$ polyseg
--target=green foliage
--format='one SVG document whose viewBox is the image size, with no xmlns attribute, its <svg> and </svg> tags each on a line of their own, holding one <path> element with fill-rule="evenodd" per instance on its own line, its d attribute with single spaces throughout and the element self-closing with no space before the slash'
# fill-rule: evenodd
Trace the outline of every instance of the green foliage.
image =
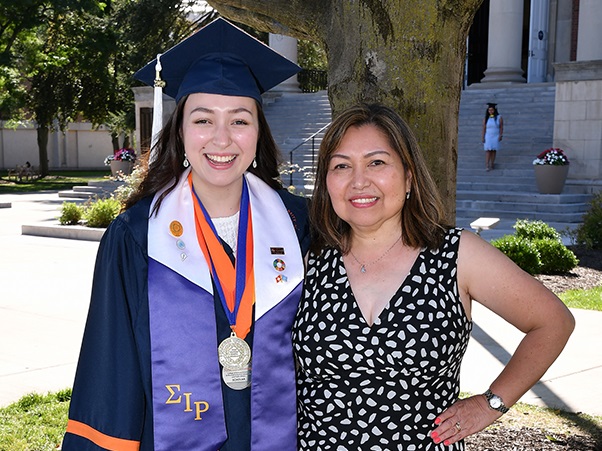
<svg viewBox="0 0 602 451">
<path fill-rule="evenodd" d="M 71 398 L 71 389 L 66 389 L 54 394 L 43 395 L 39 394 L 28 394 L 16 402 L 8 406 L 0 408 L 0 450 L 21 451 L 50 451 L 58 449 L 61 443 L 67 421 L 69 402 Z"/>
<path fill-rule="evenodd" d="M 533 243 L 526 239 L 513 235 L 503 235 L 505 236 L 491 242 L 491 244 L 502 252 L 507 256 L 515 263 L 525 271 L 531 274 L 538 274 L 542 265 L 539 252 Z"/>
<path fill-rule="evenodd" d="M 85 210 L 84 217 L 86 219 L 88 227 L 99 228 L 106 228 L 118 215 L 121 209 L 121 204 L 117 199 L 111 198 L 100 199 L 93 202 L 88 205 Z"/>
<path fill-rule="evenodd" d="M 540 272 L 544 274 L 568 272 L 577 266 L 579 262 L 574 253 L 565 246 L 558 240 L 547 238 L 534 240 L 533 243 L 538 251 L 539 252 L 542 264 L 540 270 Z"/>
<path fill-rule="evenodd" d="M 514 235 L 507 235 L 491 243 L 509 257 L 520 267 L 531 274 L 538 274 L 561 273 L 570 271 L 578 265 L 578 260 L 573 252 L 562 243 L 561 235 L 557 230 L 540 220 L 517 220 L 513 227 L 516 231 Z"/>
<path fill-rule="evenodd" d="M 75 225 L 79 223 L 83 216 L 84 211 L 82 207 L 78 205 L 73 202 L 63 202 L 60 217 L 58 218 L 61 225 Z"/>
<path fill-rule="evenodd" d="M 590 203 L 590 207 L 583 217 L 583 223 L 577 227 L 575 234 L 575 240 L 577 244 L 585 245 L 587 247 L 591 249 L 602 249 L 602 191 L 601 193 L 596 194 Z"/>
<path fill-rule="evenodd" d="M 302 68 L 307 69 L 319 70 L 326 71 L 328 66 L 326 54 L 323 48 L 317 43 L 306 40 L 298 40 L 298 63 Z"/>
<path fill-rule="evenodd" d="M 540 220 L 536 220 L 518 219 L 513 227 L 515 230 L 515 235 L 528 240 L 535 240 L 548 238 L 559 241 L 561 240 L 560 234 L 552 227 Z"/>
</svg>

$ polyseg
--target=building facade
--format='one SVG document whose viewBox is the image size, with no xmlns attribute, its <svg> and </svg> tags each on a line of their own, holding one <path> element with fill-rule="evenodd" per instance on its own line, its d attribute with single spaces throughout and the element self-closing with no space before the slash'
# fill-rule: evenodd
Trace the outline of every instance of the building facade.
<svg viewBox="0 0 602 451">
<path fill-rule="evenodd" d="M 476 15 L 468 37 L 464 89 L 518 86 L 527 83 L 553 83 L 556 89 L 553 145 L 567 150 L 572 156 L 569 178 L 575 183 L 581 183 L 590 191 L 602 191 L 602 0 L 485 0 Z M 73 124 L 66 132 L 51 134 L 48 152 L 50 169 L 80 169 L 103 168 L 104 157 L 113 150 L 107 129 L 94 129 L 88 124 Z M 9 169 L 26 161 L 36 164 L 38 155 L 35 128 L 27 125 L 16 129 L 3 129 L 0 123 L 0 168 Z M 135 88 L 137 129 L 135 142 L 138 151 L 146 150 L 150 141 L 152 118 L 152 88 Z M 269 45 L 296 62 L 296 40 L 272 35 Z M 288 80 L 279 90 L 289 91 L 297 89 L 294 80 Z M 174 107 L 166 96 L 164 116 L 168 115 Z"/>
<path fill-rule="evenodd" d="M 569 177 L 574 183 L 581 183 L 587 192 L 602 191 L 602 0 L 485 0 L 475 18 L 469 34 L 465 82 L 465 89 L 481 87 L 505 87 L 527 83 L 554 83 L 556 87 L 553 146 L 568 150 L 572 156 Z"/>
</svg>

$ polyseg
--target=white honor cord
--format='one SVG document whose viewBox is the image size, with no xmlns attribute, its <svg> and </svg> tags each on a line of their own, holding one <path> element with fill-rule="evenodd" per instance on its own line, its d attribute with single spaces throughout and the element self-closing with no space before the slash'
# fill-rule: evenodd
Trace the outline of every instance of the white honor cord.
<svg viewBox="0 0 602 451">
<path fill-rule="evenodd" d="M 162 100 L 163 93 L 162 89 L 164 85 L 161 79 L 160 73 L 162 69 L 160 60 L 161 54 L 157 54 L 156 60 L 155 71 L 154 96 L 152 129 L 151 134 L 151 154 L 149 159 L 149 163 L 155 160 L 156 156 L 156 145 L 158 137 L 163 125 L 162 121 L 163 111 L 163 98 Z"/>
</svg>

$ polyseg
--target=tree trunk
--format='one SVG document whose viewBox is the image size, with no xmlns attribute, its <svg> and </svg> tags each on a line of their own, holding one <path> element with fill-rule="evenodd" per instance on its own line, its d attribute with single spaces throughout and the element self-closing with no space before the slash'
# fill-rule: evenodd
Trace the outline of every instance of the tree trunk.
<svg viewBox="0 0 602 451">
<path fill-rule="evenodd" d="M 326 2 L 322 0 L 208 0 L 225 17 L 268 31 L 316 41 L 323 44 L 328 58 L 328 91 L 333 114 L 359 102 L 379 102 L 396 109 L 414 130 L 445 203 L 447 219 L 455 224 L 456 177 L 458 116 L 468 31 L 474 16 L 483 0 L 399 0 L 390 2 L 374 0 L 334 0 Z"/>
<path fill-rule="evenodd" d="M 38 126 L 37 131 L 37 141 L 39 152 L 39 168 L 40 176 L 43 177 L 47 176 L 49 174 L 48 161 L 48 151 L 47 149 L 49 133 L 49 128 L 45 126 Z"/>
<path fill-rule="evenodd" d="M 111 137 L 112 145 L 114 153 L 120 148 L 119 145 L 119 134 L 112 132 L 111 133 Z"/>
</svg>

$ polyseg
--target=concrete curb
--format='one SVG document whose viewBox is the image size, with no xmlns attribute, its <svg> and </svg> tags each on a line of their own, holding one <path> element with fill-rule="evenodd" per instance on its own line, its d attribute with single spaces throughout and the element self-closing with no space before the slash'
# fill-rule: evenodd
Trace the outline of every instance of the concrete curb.
<svg viewBox="0 0 602 451">
<path fill-rule="evenodd" d="M 93 241 L 100 241 L 106 229 L 102 228 L 94 228 L 82 226 L 76 226 L 60 225 L 22 225 L 22 235 L 28 235 L 45 237 L 71 239 Z"/>
</svg>

